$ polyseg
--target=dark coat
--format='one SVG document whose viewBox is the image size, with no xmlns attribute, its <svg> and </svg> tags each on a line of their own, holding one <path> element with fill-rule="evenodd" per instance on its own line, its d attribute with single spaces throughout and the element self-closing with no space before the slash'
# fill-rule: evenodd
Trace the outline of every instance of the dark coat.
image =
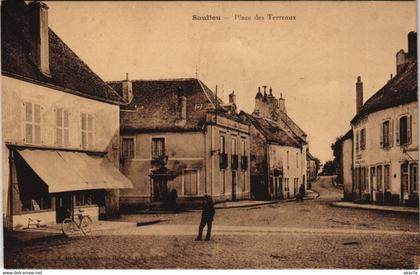
<svg viewBox="0 0 420 275">
<path fill-rule="evenodd" d="M 204 202 L 202 210 L 202 220 L 211 221 L 213 220 L 215 213 L 214 205 L 212 200 L 210 199 Z"/>
</svg>

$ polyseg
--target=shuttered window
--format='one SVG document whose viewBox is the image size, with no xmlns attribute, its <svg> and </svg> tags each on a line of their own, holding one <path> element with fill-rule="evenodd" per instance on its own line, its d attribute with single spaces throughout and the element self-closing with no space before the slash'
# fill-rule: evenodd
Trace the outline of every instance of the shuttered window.
<svg viewBox="0 0 420 275">
<path fill-rule="evenodd" d="M 42 109 L 40 105 L 29 102 L 25 102 L 24 105 L 25 114 L 24 131 L 25 132 L 24 139 L 25 143 L 34 144 L 41 144 L 41 109 Z"/>
<path fill-rule="evenodd" d="M 412 116 L 402 116 L 399 120 L 399 143 L 400 145 L 404 145 L 411 144 L 411 124 Z"/>
<path fill-rule="evenodd" d="M 198 171 L 196 170 L 184 170 L 183 176 L 184 188 L 184 194 L 187 195 L 197 195 L 198 193 Z"/>
<path fill-rule="evenodd" d="M 134 158 L 134 138 L 123 138 L 122 141 L 122 158 L 126 159 L 130 159 Z"/>
<path fill-rule="evenodd" d="M 66 147 L 70 146 L 69 137 L 69 111 L 62 108 L 58 108 L 55 110 L 56 122 L 56 131 L 55 142 L 57 146 L 62 146 Z"/>
<path fill-rule="evenodd" d="M 390 142 L 390 121 L 384 121 L 382 125 L 382 130 L 383 146 L 381 147 L 386 148 L 390 147 L 391 143 Z"/>
<path fill-rule="evenodd" d="M 84 149 L 93 149 L 94 145 L 94 120 L 93 115 L 84 113 L 82 113 L 81 116 L 81 147 Z"/>
<path fill-rule="evenodd" d="M 165 155 L 165 139 L 163 138 L 152 138 L 152 158 L 157 158 Z"/>
</svg>

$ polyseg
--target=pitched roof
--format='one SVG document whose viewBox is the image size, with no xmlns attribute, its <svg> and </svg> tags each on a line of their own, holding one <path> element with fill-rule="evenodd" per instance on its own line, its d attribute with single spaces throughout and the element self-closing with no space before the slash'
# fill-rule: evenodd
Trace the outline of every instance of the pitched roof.
<svg viewBox="0 0 420 275">
<path fill-rule="evenodd" d="M 378 111 L 408 103 L 417 101 L 417 60 L 413 60 L 404 65 L 404 68 L 400 72 L 364 103 L 361 109 L 351 121 L 353 124 L 367 115 Z"/>
<path fill-rule="evenodd" d="M 1 44 L 2 74 L 31 81 L 53 87 L 60 88 L 64 91 L 90 98 L 117 104 L 124 101 L 110 86 L 97 75 L 51 30 L 49 28 L 49 61 L 51 77 L 43 75 L 29 57 L 31 47 L 30 45 L 34 43 L 34 39 L 30 29 L 30 17 L 28 5 L 24 1 L 18 0 L 2 1 L 1 14 Z"/>
<path fill-rule="evenodd" d="M 306 140 L 307 134 L 292 120 L 290 116 L 289 116 L 285 113 L 279 117 L 282 118 L 277 122 L 279 123 L 284 127 L 288 127 L 303 143 L 307 143 Z"/>
<path fill-rule="evenodd" d="M 267 140 L 267 141 L 277 143 L 280 145 L 287 146 L 296 147 L 300 148 L 302 144 L 295 135 L 295 137 L 288 133 L 281 124 L 272 120 L 262 117 L 255 115 L 248 114 L 242 111 L 241 110 L 240 116 L 251 123 Z"/>
<path fill-rule="evenodd" d="M 122 130 L 138 130 L 145 131 L 164 130 L 168 131 L 173 130 L 201 130 L 206 122 L 207 113 L 215 110 L 216 106 L 220 107 L 223 103 L 218 97 L 216 105 L 216 97 L 212 91 L 204 84 L 200 80 L 191 78 L 185 79 L 145 80 L 132 80 L 133 99 L 126 108 L 121 110 L 120 119 L 120 125 Z M 179 124 L 179 95 L 185 96 L 187 113 L 185 123 Z M 112 81 L 108 84 L 113 87 L 118 93 L 122 94 L 122 85 L 123 81 Z M 218 114 L 242 122 L 238 115 L 225 113 L 220 111 Z"/>
</svg>

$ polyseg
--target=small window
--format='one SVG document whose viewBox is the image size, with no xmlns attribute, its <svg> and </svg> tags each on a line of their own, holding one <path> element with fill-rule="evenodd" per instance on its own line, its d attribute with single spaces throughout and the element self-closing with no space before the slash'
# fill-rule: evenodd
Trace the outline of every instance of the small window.
<svg viewBox="0 0 420 275">
<path fill-rule="evenodd" d="M 152 138 L 152 158 L 157 158 L 165 155 L 165 139 L 163 138 Z"/>
<path fill-rule="evenodd" d="M 26 102 L 24 103 L 25 109 L 25 135 L 24 139 L 26 143 L 33 144 L 41 144 L 41 106 L 38 104 L 34 104 L 30 102 Z"/>
<path fill-rule="evenodd" d="M 383 148 L 387 148 L 390 147 L 390 121 L 387 121 L 383 122 L 382 130 L 383 142 Z"/>
<path fill-rule="evenodd" d="M 122 158 L 127 159 L 133 159 L 134 157 L 134 138 L 131 137 L 129 138 L 124 137 L 122 140 Z"/>
<path fill-rule="evenodd" d="M 299 157 L 297 152 L 296 155 L 296 167 L 299 168 Z"/>
<path fill-rule="evenodd" d="M 198 171 L 196 170 L 184 170 L 183 176 L 184 188 L 184 194 L 187 195 L 198 195 Z"/>
<path fill-rule="evenodd" d="M 82 149 L 93 149 L 94 143 L 94 139 L 93 141 L 94 135 L 94 120 L 93 115 L 89 114 L 83 113 L 81 115 L 81 145 Z"/>
</svg>

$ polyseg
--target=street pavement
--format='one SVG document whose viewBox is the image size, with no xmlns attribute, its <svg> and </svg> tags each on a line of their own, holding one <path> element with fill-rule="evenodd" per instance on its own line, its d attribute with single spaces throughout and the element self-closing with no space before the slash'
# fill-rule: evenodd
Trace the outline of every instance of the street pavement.
<svg viewBox="0 0 420 275">
<path fill-rule="evenodd" d="M 331 207 L 331 202 L 339 200 L 342 195 L 341 190 L 332 185 L 331 179 L 324 177 L 312 186 L 320 194 L 320 198 L 302 203 L 292 202 L 280 203 L 243 208 L 217 209 L 214 222 L 212 241 L 194 241 L 201 213 L 196 211 L 173 214 L 125 215 L 119 221 L 139 225 L 92 232 L 90 236 L 35 241 L 19 244 L 7 244 L 5 248 L 5 268 L 134 268 L 138 269 L 161 268 L 333 268 L 405 269 L 417 268 L 419 264 L 418 237 L 418 216 L 356 209 Z"/>
</svg>

